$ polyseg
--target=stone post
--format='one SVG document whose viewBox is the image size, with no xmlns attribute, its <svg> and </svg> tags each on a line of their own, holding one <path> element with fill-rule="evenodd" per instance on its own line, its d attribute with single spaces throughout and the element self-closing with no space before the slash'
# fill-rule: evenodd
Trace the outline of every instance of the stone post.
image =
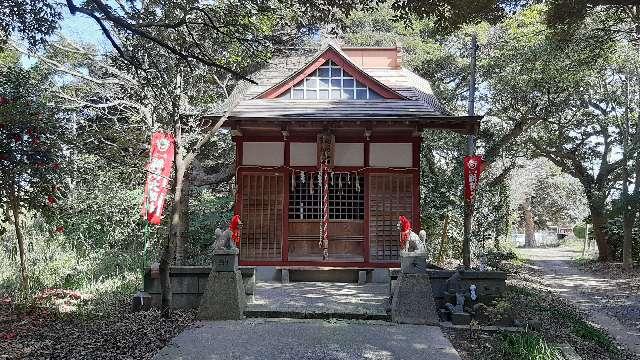
<svg viewBox="0 0 640 360">
<path fill-rule="evenodd" d="M 239 251 L 236 247 L 231 249 L 218 249 L 214 250 L 213 265 L 209 278 L 207 288 L 203 295 L 200 306 L 198 315 L 198 319 L 205 320 L 238 320 L 243 318 L 243 314 L 246 304 L 246 298 L 241 273 L 238 267 L 238 255 Z"/>
<path fill-rule="evenodd" d="M 426 271 L 427 264 L 425 254 L 412 254 L 401 255 L 401 273 L 398 279 L 398 283 L 393 294 L 391 310 L 392 320 L 399 323 L 433 325 L 437 325 L 439 320 L 436 310 L 429 276 Z"/>
</svg>

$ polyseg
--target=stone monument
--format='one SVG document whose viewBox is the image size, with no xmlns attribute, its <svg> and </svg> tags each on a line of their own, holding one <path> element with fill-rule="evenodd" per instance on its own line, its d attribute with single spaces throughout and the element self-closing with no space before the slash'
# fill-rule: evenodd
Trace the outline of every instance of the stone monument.
<svg viewBox="0 0 640 360">
<path fill-rule="evenodd" d="M 401 249 L 400 253 L 401 267 L 401 272 L 398 279 L 398 283 L 393 294 L 391 309 L 392 320 L 399 323 L 437 325 L 439 321 L 433 297 L 431 284 L 427 272 L 427 258 L 423 236 L 419 236 L 412 231 L 407 218 L 401 217 L 397 227 L 401 230 Z"/>
<path fill-rule="evenodd" d="M 473 293 L 473 297 L 477 297 L 475 293 L 476 289 L 475 285 L 472 290 L 471 288 L 467 290 L 462 280 L 463 269 L 461 268 L 452 275 L 446 282 L 447 289 L 445 293 L 445 298 L 450 299 L 455 299 L 455 306 L 450 302 L 445 303 L 445 307 L 449 310 L 451 321 L 454 325 L 468 325 L 471 321 L 471 314 L 465 310 L 464 304 L 467 292 L 468 291 Z"/>
<path fill-rule="evenodd" d="M 238 257 L 239 251 L 234 242 L 240 237 L 234 232 L 239 230 L 242 224 L 236 214 L 232 221 L 230 229 L 223 231 L 216 229 L 216 240 L 214 244 L 213 255 L 213 263 L 212 270 L 209 276 L 207 288 L 202 297 L 198 315 L 198 318 L 202 320 L 235 320 L 242 319 L 246 303 L 245 293 L 241 273 L 238 267 Z"/>
</svg>

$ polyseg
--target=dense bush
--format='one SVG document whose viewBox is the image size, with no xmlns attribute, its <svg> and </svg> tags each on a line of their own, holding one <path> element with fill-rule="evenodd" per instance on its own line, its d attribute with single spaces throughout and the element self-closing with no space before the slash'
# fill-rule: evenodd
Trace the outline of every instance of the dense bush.
<svg viewBox="0 0 640 360">
<path fill-rule="evenodd" d="M 496 250 L 492 249 L 485 253 L 486 265 L 491 268 L 498 270 L 503 270 L 503 262 L 512 262 L 518 260 L 518 255 L 511 249 Z"/>
<path fill-rule="evenodd" d="M 233 196 L 227 192 L 223 193 L 217 193 L 206 188 L 191 189 L 189 209 L 188 240 L 185 245 L 185 250 L 184 265 L 211 265 L 210 251 L 210 247 L 215 239 L 214 233 L 216 228 L 224 229 L 228 227 L 228 223 L 233 214 Z"/>
<path fill-rule="evenodd" d="M 613 258 L 616 261 L 622 261 L 623 251 L 623 221 L 621 217 L 616 217 L 610 220 L 609 220 L 607 229 L 608 233 L 609 245 L 611 249 Z M 640 219 L 637 220 L 633 229 L 633 258 L 635 262 L 640 262 Z"/>
<path fill-rule="evenodd" d="M 140 287 L 144 242 L 145 224 L 140 215 L 140 207 L 144 177 L 142 167 L 124 166 L 114 166 L 104 158 L 78 154 L 75 158 L 76 165 L 71 180 L 72 186 L 68 196 L 57 203 L 54 211 L 44 215 L 34 212 L 26 213 L 21 224 L 28 245 L 27 250 L 28 270 L 30 278 L 30 293 L 37 293 L 47 288 L 61 288 L 92 292 L 102 292 L 125 288 L 131 295 L 130 288 Z M 19 277 L 15 237 L 12 227 L 8 227 L 6 233 L 0 239 L 0 296 L 16 297 Z M 165 235 L 162 227 L 150 229 L 148 259 L 156 258 L 159 241 Z"/>
</svg>

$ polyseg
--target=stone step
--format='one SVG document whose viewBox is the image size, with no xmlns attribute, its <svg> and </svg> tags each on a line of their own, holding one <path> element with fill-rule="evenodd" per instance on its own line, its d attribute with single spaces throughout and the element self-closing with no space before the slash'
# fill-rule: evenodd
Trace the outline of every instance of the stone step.
<svg viewBox="0 0 640 360">
<path fill-rule="evenodd" d="M 315 312 L 293 311 L 267 310 L 250 310 L 248 309 L 244 311 L 245 318 L 277 318 L 300 319 L 321 319 L 325 320 L 330 319 L 359 320 L 378 320 L 391 322 L 391 318 L 390 314 L 353 313 L 329 312 Z"/>
</svg>

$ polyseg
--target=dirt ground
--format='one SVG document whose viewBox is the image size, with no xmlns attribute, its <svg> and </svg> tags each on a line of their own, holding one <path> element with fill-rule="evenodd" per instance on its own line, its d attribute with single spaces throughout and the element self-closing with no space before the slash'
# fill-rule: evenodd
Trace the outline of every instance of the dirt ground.
<svg viewBox="0 0 640 360">
<path fill-rule="evenodd" d="M 561 296 L 569 302 L 576 305 L 586 316 L 588 320 L 602 327 L 617 341 L 634 353 L 640 354 L 640 275 L 637 271 L 632 273 L 626 273 L 621 270 L 621 264 L 599 264 L 595 262 L 586 262 L 581 266 L 574 260 L 581 255 L 581 251 L 566 247 L 550 248 L 519 249 L 521 256 L 531 262 L 533 272 L 539 274 L 540 283 Z"/>
<path fill-rule="evenodd" d="M 616 264 L 598 265 L 588 262 L 578 266 L 574 260 L 581 252 L 567 248 L 539 248 L 535 249 L 517 249 L 524 262 L 508 263 L 504 266 L 510 273 L 507 280 L 508 290 L 500 305 L 513 313 L 516 319 L 522 321 L 536 321 L 540 327 L 527 332 L 543 339 L 550 347 L 568 342 L 584 360 L 640 359 L 635 349 L 639 332 L 637 319 L 638 293 L 638 274 L 624 274 Z M 506 360 L 514 358 L 505 352 L 503 339 L 510 333 L 484 331 L 474 326 L 467 330 L 444 330 L 464 360 Z"/>
<path fill-rule="evenodd" d="M 194 321 L 194 312 L 175 312 L 170 320 L 162 319 L 157 311 L 130 313 L 126 303 L 121 304 L 122 310 L 87 318 L 77 313 L 64 314 L 41 307 L 18 308 L 7 302 L 0 304 L 0 360 L 17 359 L 149 359 L 172 338 Z"/>
</svg>

